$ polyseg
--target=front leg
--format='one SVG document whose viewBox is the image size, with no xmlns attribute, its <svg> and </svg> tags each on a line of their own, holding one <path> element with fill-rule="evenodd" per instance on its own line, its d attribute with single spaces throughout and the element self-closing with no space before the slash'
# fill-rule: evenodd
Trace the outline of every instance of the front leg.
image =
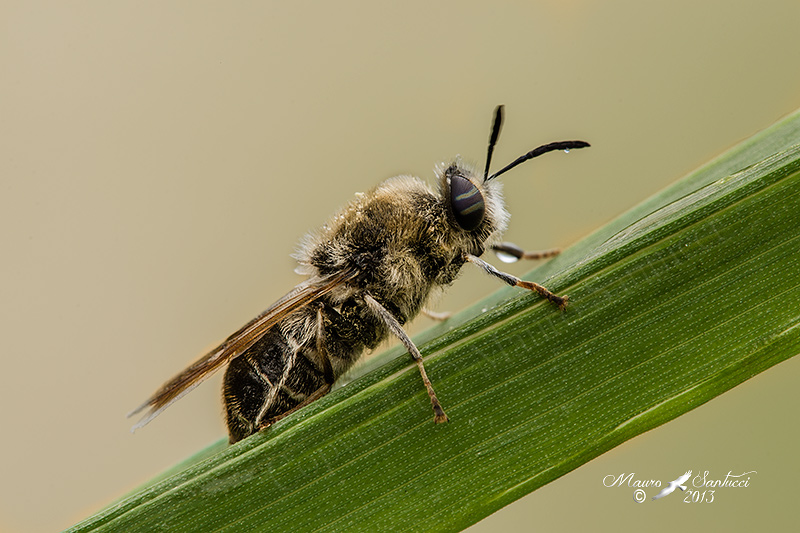
<svg viewBox="0 0 800 533">
<path fill-rule="evenodd" d="M 549 258 L 560 254 L 560 249 L 553 249 L 534 251 L 525 251 L 514 243 L 506 242 L 496 245 L 492 245 L 491 248 L 501 261 L 509 263 L 515 262 L 521 259 L 534 260 Z"/>
<path fill-rule="evenodd" d="M 499 278 L 510 285 L 519 287 L 537 292 L 541 296 L 557 306 L 560 309 L 565 309 L 568 301 L 568 296 L 561 297 L 554 294 L 546 288 L 534 282 L 522 280 L 510 274 L 499 271 L 493 266 L 476 256 L 469 254 L 464 254 L 464 259 L 482 268 L 486 272 Z"/>
</svg>

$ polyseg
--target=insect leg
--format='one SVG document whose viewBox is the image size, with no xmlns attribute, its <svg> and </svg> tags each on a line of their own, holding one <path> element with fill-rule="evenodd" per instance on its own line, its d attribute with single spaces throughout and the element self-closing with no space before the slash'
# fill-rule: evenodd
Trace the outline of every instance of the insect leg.
<svg viewBox="0 0 800 533">
<path fill-rule="evenodd" d="M 448 319 L 452 316 L 452 312 L 439 312 L 431 310 L 426 308 L 422 308 L 421 313 L 429 318 L 433 320 L 440 321 L 444 321 Z"/>
<path fill-rule="evenodd" d="M 330 360 L 325 345 L 325 334 L 323 318 L 323 310 L 324 304 L 320 303 L 317 312 L 317 325 L 315 334 L 316 338 L 316 348 L 318 359 L 322 365 L 322 370 L 325 380 L 325 384 L 320 387 L 298 404 L 286 411 L 270 418 L 259 422 L 258 427 L 259 430 L 266 428 L 298 410 L 306 406 L 324 396 L 330 391 L 335 380 Z M 288 371 L 283 374 L 280 384 L 284 384 Z"/>
<path fill-rule="evenodd" d="M 416 363 L 431 401 L 435 416 L 433 422 L 438 423 L 448 422 L 448 418 L 443 409 L 437 397 L 423 365 L 423 359 L 421 354 L 410 338 L 405 332 L 397 319 L 369 294 L 365 293 L 364 299 L 370 309 L 377 317 L 381 319 L 393 334 L 398 337 L 405 346 Z"/>
<path fill-rule="evenodd" d="M 554 294 L 544 287 L 534 282 L 522 280 L 510 274 L 499 271 L 493 266 L 476 256 L 469 254 L 464 254 L 464 258 L 468 261 L 480 267 L 486 272 L 499 278 L 511 286 L 516 286 L 537 292 L 541 296 L 562 309 L 566 307 L 568 300 L 567 296 L 561 297 Z"/>
<path fill-rule="evenodd" d="M 507 242 L 491 246 L 492 250 L 505 262 L 514 262 L 521 259 L 532 260 L 543 259 L 553 257 L 560 254 L 560 249 L 554 249 L 534 251 L 525 251 L 520 247 L 513 243 Z"/>
<path fill-rule="evenodd" d="M 270 426 L 300 409 L 306 406 L 324 396 L 331 390 L 332 384 L 325 384 L 297 405 L 282 413 L 267 420 L 263 421 L 258 424 L 258 429 L 261 430 Z"/>
</svg>

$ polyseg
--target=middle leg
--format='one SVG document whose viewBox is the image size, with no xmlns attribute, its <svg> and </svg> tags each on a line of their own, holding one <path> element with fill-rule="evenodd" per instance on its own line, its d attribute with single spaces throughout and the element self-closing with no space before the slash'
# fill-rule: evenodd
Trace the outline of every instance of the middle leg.
<svg viewBox="0 0 800 533">
<path fill-rule="evenodd" d="M 398 337 L 405 346 L 416 363 L 431 401 L 435 416 L 434 423 L 443 423 L 449 421 L 437 397 L 425 370 L 422 356 L 418 349 L 394 316 L 369 294 L 365 294 L 364 299 L 370 309 L 377 317 L 381 319 L 393 334 Z"/>
</svg>

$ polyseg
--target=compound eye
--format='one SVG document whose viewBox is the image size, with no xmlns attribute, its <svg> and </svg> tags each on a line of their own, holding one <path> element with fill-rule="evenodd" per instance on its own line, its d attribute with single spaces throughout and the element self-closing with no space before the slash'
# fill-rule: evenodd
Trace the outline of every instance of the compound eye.
<svg viewBox="0 0 800 533">
<path fill-rule="evenodd" d="M 457 175 L 453 175 L 450 180 L 450 192 L 452 211 L 456 221 L 461 228 L 468 231 L 473 230 L 478 227 L 484 218 L 485 208 L 483 196 L 476 186 L 469 180 L 463 177 Z"/>
</svg>

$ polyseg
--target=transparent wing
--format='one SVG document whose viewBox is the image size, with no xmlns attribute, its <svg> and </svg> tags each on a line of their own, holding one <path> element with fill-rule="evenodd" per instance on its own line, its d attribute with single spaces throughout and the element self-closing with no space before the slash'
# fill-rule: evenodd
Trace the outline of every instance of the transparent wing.
<svg viewBox="0 0 800 533">
<path fill-rule="evenodd" d="M 148 410 L 141 420 L 132 427 L 131 432 L 143 427 L 168 407 L 232 360 L 242 354 L 288 314 L 312 302 L 341 284 L 353 278 L 353 274 L 345 272 L 336 275 L 309 280 L 299 285 L 292 291 L 230 336 L 221 344 L 209 352 L 165 384 L 140 406 L 126 416 L 131 417 L 148 408 Z"/>
</svg>

